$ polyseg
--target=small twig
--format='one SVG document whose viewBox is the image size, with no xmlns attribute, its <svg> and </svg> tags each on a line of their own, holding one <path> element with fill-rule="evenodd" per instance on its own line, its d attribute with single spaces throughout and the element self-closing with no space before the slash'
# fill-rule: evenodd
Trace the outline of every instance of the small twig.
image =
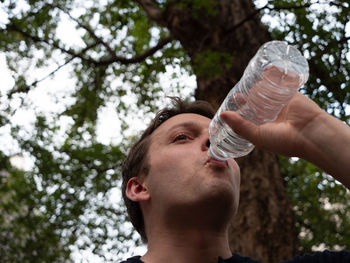
<svg viewBox="0 0 350 263">
<path fill-rule="evenodd" d="M 60 65 L 54 70 L 44 77 L 40 79 L 35 81 L 26 88 L 29 88 L 34 87 L 39 83 L 43 81 L 53 75 L 59 70 L 63 67 L 67 65 L 69 63 L 77 57 L 72 57 L 63 64 Z"/>
<path fill-rule="evenodd" d="M 342 54 L 343 48 L 345 43 L 346 46 L 346 41 L 338 41 L 339 48 L 338 53 L 338 59 L 337 68 L 337 72 L 340 73 L 341 66 Z M 342 30 L 343 32 L 342 31 L 343 38 L 342 36 L 341 40 L 349 38 L 350 37 L 346 37 L 346 22 L 343 26 Z"/>
<path fill-rule="evenodd" d="M 37 86 L 37 84 L 43 81 L 53 75 L 63 67 L 70 63 L 73 60 L 78 57 L 73 56 L 64 63 L 60 65 L 54 70 L 52 71 L 44 77 L 40 79 L 35 81 L 32 83 L 28 85 L 22 90 L 18 91 L 19 90 L 14 90 L 8 93 L 8 97 L 12 97 L 12 95 L 19 92 L 28 93 L 31 88 Z M 83 53 L 85 52 L 96 45 L 98 44 L 96 43 L 86 47 L 80 52 L 78 53 Z"/>
</svg>

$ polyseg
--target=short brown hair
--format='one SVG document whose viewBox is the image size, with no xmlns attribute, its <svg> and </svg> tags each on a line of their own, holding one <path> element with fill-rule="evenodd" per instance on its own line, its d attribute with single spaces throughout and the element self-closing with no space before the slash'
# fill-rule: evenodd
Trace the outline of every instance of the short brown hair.
<svg viewBox="0 0 350 263">
<path fill-rule="evenodd" d="M 129 199 L 126 195 L 126 189 L 128 181 L 132 178 L 142 175 L 147 176 L 149 170 L 148 155 L 148 151 L 150 144 L 151 134 L 164 122 L 174 116 L 185 113 L 192 113 L 201 115 L 209 118 L 213 118 L 215 112 L 212 106 L 208 102 L 202 101 L 186 102 L 177 97 L 172 97 L 173 107 L 163 109 L 157 114 L 148 127 L 143 133 L 140 138 L 131 148 L 122 166 L 122 194 L 130 220 L 134 227 L 139 233 L 143 241 L 147 243 L 147 239 L 143 217 L 139 204 Z"/>
</svg>

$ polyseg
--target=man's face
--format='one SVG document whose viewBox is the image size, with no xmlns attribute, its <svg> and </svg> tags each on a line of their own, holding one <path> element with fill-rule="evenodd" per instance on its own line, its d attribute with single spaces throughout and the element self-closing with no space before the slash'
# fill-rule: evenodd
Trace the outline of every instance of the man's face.
<svg viewBox="0 0 350 263">
<path fill-rule="evenodd" d="M 206 117 L 196 114 L 187 113 L 174 116 L 166 121 L 155 130 L 151 137 L 151 143 L 148 153 L 150 169 L 145 181 L 151 196 L 151 201 L 160 213 L 172 213 L 172 211 L 179 211 L 189 209 L 193 211 L 196 209 L 205 209 L 210 213 L 210 207 L 216 208 L 223 204 L 228 209 L 235 211 L 238 206 L 239 196 L 240 174 L 238 165 L 232 158 L 225 162 L 219 162 L 208 156 L 208 130 L 210 119 Z"/>
</svg>

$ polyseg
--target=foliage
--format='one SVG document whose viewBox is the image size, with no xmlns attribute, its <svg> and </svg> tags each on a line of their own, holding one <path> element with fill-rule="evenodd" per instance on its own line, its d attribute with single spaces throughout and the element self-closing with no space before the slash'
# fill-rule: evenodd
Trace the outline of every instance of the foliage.
<svg viewBox="0 0 350 263">
<path fill-rule="evenodd" d="M 35 163 L 32 171 L 24 172 L 8 165 L 2 169 L 7 175 L 3 178 L 0 189 L 2 197 L 0 204 L 1 218 L 1 257 L 4 262 L 68 262 L 73 243 L 81 249 L 91 246 L 94 253 L 103 255 L 106 251 L 102 251 L 99 245 L 104 244 L 111 239 L 122 241 L 131 238 L 130 233 L 125 233 L 122 228 L 118 229 L 125 220 L 124 215 L 125 210 L 108 201 L 111 190 L 118 187 L 119 167 L 123 154 L 118 147 L 104 145 L 95 141 L 93 137 L 82 146 L 81 137 L 87 138 L 88 133 L 74 134 L 76 136 L 67 136 L 63 143 L 56 146 L 54 139 L 54 131 L 60 128 L 50 123 L 42 116 L 38 116 L 31 139 L 26 139 L 18 137 L 20 127 L 14 127 L 12 133 L 23 151 L 31 155 Z"/>
<path fill-rule="evenodd" d="M 307 253 L 315 250 L 325 248 L 332 249 L 347 248 L 350 243 L 349 235 L 350 227 L 350 223 L 348 219 L 350 215 L 350 196 L 347 189 L 338 182 L 318 168 L 311 164 L 301 159 L 290 160 L 284 157 L 280 157 L 281 170 L 289 197 L 291 198 L 292 205 L 295 212 L 296 227 L 299 234 L 299 249 L 300 253 Z"/>
<path fill-rule="evenodd" d="M 38 208 L 38 204 L 45 194 L 37 189 L 35 182 L 34 177 L 28 176 L 22 171 L 12 168 L 7 171 L 2 173 L 0 192 L 2 197 L 0 203 L 1 207 L 0 230 L 0 254 L 3 262 L 34 262 L 39 261 L 43 262 L 56 261 L 65 261 L 68 257 L 70 253 L 68 247 L 64 247 L 65 242 L 50 219 L 55 215 L 49 213 L 53 211 L 43 211 Z M 55 201 L 53 197 L 51 201 Z"/>
<path fill-rule="evenodd" d="M 74 249 L 88 250 L 107 261 L 120 259 L 129 248 L 139 243 L 126 221 L 124 207 L 115 203 L 115 193 L 120 191 L 120 165 L 129 142 L 119 139 L 117 144 L 103 144 L 97 140 L 96 125 L 102 110 L 112 104 L 120 116 L 116 121 L 121 123 L 122 132 L 116 137 L 123 137 L 123 132 L 128 126 L 128 117 L 143 112 L 153 112 L 156 106 L 154 101 L 165 92 L 160 87 L 158 74 L 166 71 L 166 64 L 189 69 L 188 62 L 180 45 L 170 38 L 166 29 L 157 27 L 133 1 L 106 1 L 102 4 L 95 1 L 8 1 L 1 2 L 1 6 L 8 20 L 0 25 L 0 50 L 6 54 L 8 66 L 15 81 L 14 87 L 1 97 L 1 121 L 3 130 L 10 130 L 12 147 L 3 156 L 5 161 L 14 155 L 27 156 L 33 163 L 30 170 L 20 171 L 9 164 L 0 168 L 7 175 L 1 182 L 0 189 L 2 196 L 7 196 L 0 201 L 1 243 L 0 257 L 3 262 L 69 262 Z M 67 65 L 72 65 L 72 77 L 76 79 L 74 87 L 69 85 L 63 95 L 51 91 L 52 100 L 61 105 L 57 111 L 45 112 L 33 106 L 31 95 L 50 77 Z M 13 121 L 19 113 L 28 111 L 35 115 L 35 122 L 26 127 L 17 125 Z M 67 30 L 74 26 L 75 41 L 70 41 L 62 32 L 62 25 Z M 156 51 L 162 48 L 162 54 Z"/>
<path fill-rule="evenodd" d="M 347 1 L 305 1 L 301 0 L 297 1 L 284 0 L 282 1 L 269 1 L 270 9 L 265 9 L 265 13 L 274 17 L 277 21 L 277 26 L 270 25 L 270 29 L 275 39 L 285 39 L 296 46 L 303 51 L 308 60 L 311 72 L 308 83 L 303 87 L 302 91 L 319 104 L 324 109 L 350 124 L 349 115 L 346 111 L 350 101 L 350 78 L 349 47 L 350 37 L 349 33 L 350 5 Z"/>
<path fill-rule="evenodd" d="M 193 69 L 197 76 L 207 76 L 213 78 L 218 75 L 220 75 L 223 71 L 231 66 L 231 62 L 230 60 L 231 58 L 229 53 L 223 52 L 215 52 L 211 50 L 207 50 L 197 55 L 193 63 Z M 224 68 L 222 68 L 222 65 L 224 65 Z"/>
<path fill-rule="evenodd" d="M 305 1 L 286 1 L 269 1 L 267 6 L 272 8 L 265 8 L 264 15 L 274 16 L 275 21 L 270 21 L 269 28 L 274 38 L 287 40 L 304 52 L 310 67 L 310 75 L 308 81 L 301 91 L 318 103 L 321 107 L 350 125 L 349 113 L 345 109 L 349 107 L 350 91 L 350 76 L 349 50 L 350 36 L 346 28 L 349 24 L 350 4 L 346 1 L 315 2 Z M 295 212 L 297 232 L 299 232 L 300 252 L 306 253 L 324 247 L 333 249 L 349 247 L 350 243 L 348 236 L 350 226 L 348 221 L 350 208 L 349 203 L 349 194 L 345 188 L 313 165 L 302 160 L 295 161 L 281 157 L 280 162 L 284 179 L 286 183 L 286 188 Z"/>
<path fill-rule="evenodd" d="M 87 249 L 107 261 L 118 260 L 118 256 L 139 241 L 126 243 L 136 239 L 126 222 L 123 206 L 111 202 L 111 197 L 120 184 L 120 165 L 128 145 L 134 137 L 127 131 L 132 119 L 145 120 L 159 105 L 159 101 L 165 94 L 176 95 L 180 92 L 175 89 L 165 89 L 160 77 L 170 68 L 174 69 L 174 78 L 179 82 L 182 74 L 210 75 L 214 77 L 222 71 L 217 65 L 229 67 L 228 54 L 210 50 L 200 53 L 192 65 L 180 43 L 170 35 L 168 29 L 152 20 L 137 1 L 121 0 L 92 1 L 70 0 L 45 1 L 41 0 L 2 0 L 0 6 L 4 17 L 0 24 L 0 50 L 5 55 L 15 83 L 12 89 L 0 95 L 0 115 L 1 133 L 9 132 L 12 138 L 7 144 L 12 144 L 9 150 L 0 149 L 0 195 L 0 258 L 5 262 L 70 262 L 73 248 Z M 346 112 L 349 102 L 349 36 L 345 29 L 349 24 L 350 7 L 346 1 L 335 1 L 318 3 L 314 1 L 270 1 L 258 9 L 263 19 L 273 17 L 279 26 L 270 23 L 269 28 L 275 39 L 285 39 L 299 47 L 309 59 L 311 72 L 310 79 L 302 90 L 326 110 L 349 122 L 349 117 Z M 349 225 L 346 221 L 349 199 L 344 189 L 310 164 L 282 159 L 283 175 L 296 213 L 298 230 L 306 236 L 299 236 L 304 251 L 310 251 L 313 247 L 323 243 L 330 247 L 349 246 Z M 54 90 L 50 91 L 52 99 L 60 107 L 45 113 L 34 105 L 31 96 L 64 67 L 69 68 L 75 83 L 66 88 L 64 94 Z M 103 110 L 111 105 L 116 110 L 121 129 L 116 142 L 107 144 L 99 142 L 97 129 Z M 206 12 L 206 18 L 217 15 L 217 1 L 176 1 L 176 8 L 192 7 L 194 17 L 198 19 Z M 10 161 L 13 155 L 23 155 L 34 162 L 29 170 L 21 170 L 13 166 Z M 36 118 L 29 126 L 16 124 L 15 119 L 19 112 L 32 112 Z M 174 1 L 155 1 L 163 11 Z M 329 231 L 315 227 L 329 225 Z M 45 93 L 53 87 L 45 87 L 41 91 Z M 183 90 L 183 85 L 178 85 L 179 91 Z"/>
</svg>

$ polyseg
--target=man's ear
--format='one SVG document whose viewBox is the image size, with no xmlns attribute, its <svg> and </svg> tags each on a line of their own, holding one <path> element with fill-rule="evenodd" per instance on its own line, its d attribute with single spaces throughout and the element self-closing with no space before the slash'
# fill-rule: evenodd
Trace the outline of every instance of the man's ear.
<svg viewBox="0 0 350 263">
<path fill-rule="evenodd" d="M 128 182 L 127 184 L 126 191 L 126 196 L 131 200 L 136 202 L 145 201 L 149 199 L 150 197 L 150 195 L 147 187 L 144 182 L 143 178 L 136 177 L 132 177 Z"/>
</svg>

